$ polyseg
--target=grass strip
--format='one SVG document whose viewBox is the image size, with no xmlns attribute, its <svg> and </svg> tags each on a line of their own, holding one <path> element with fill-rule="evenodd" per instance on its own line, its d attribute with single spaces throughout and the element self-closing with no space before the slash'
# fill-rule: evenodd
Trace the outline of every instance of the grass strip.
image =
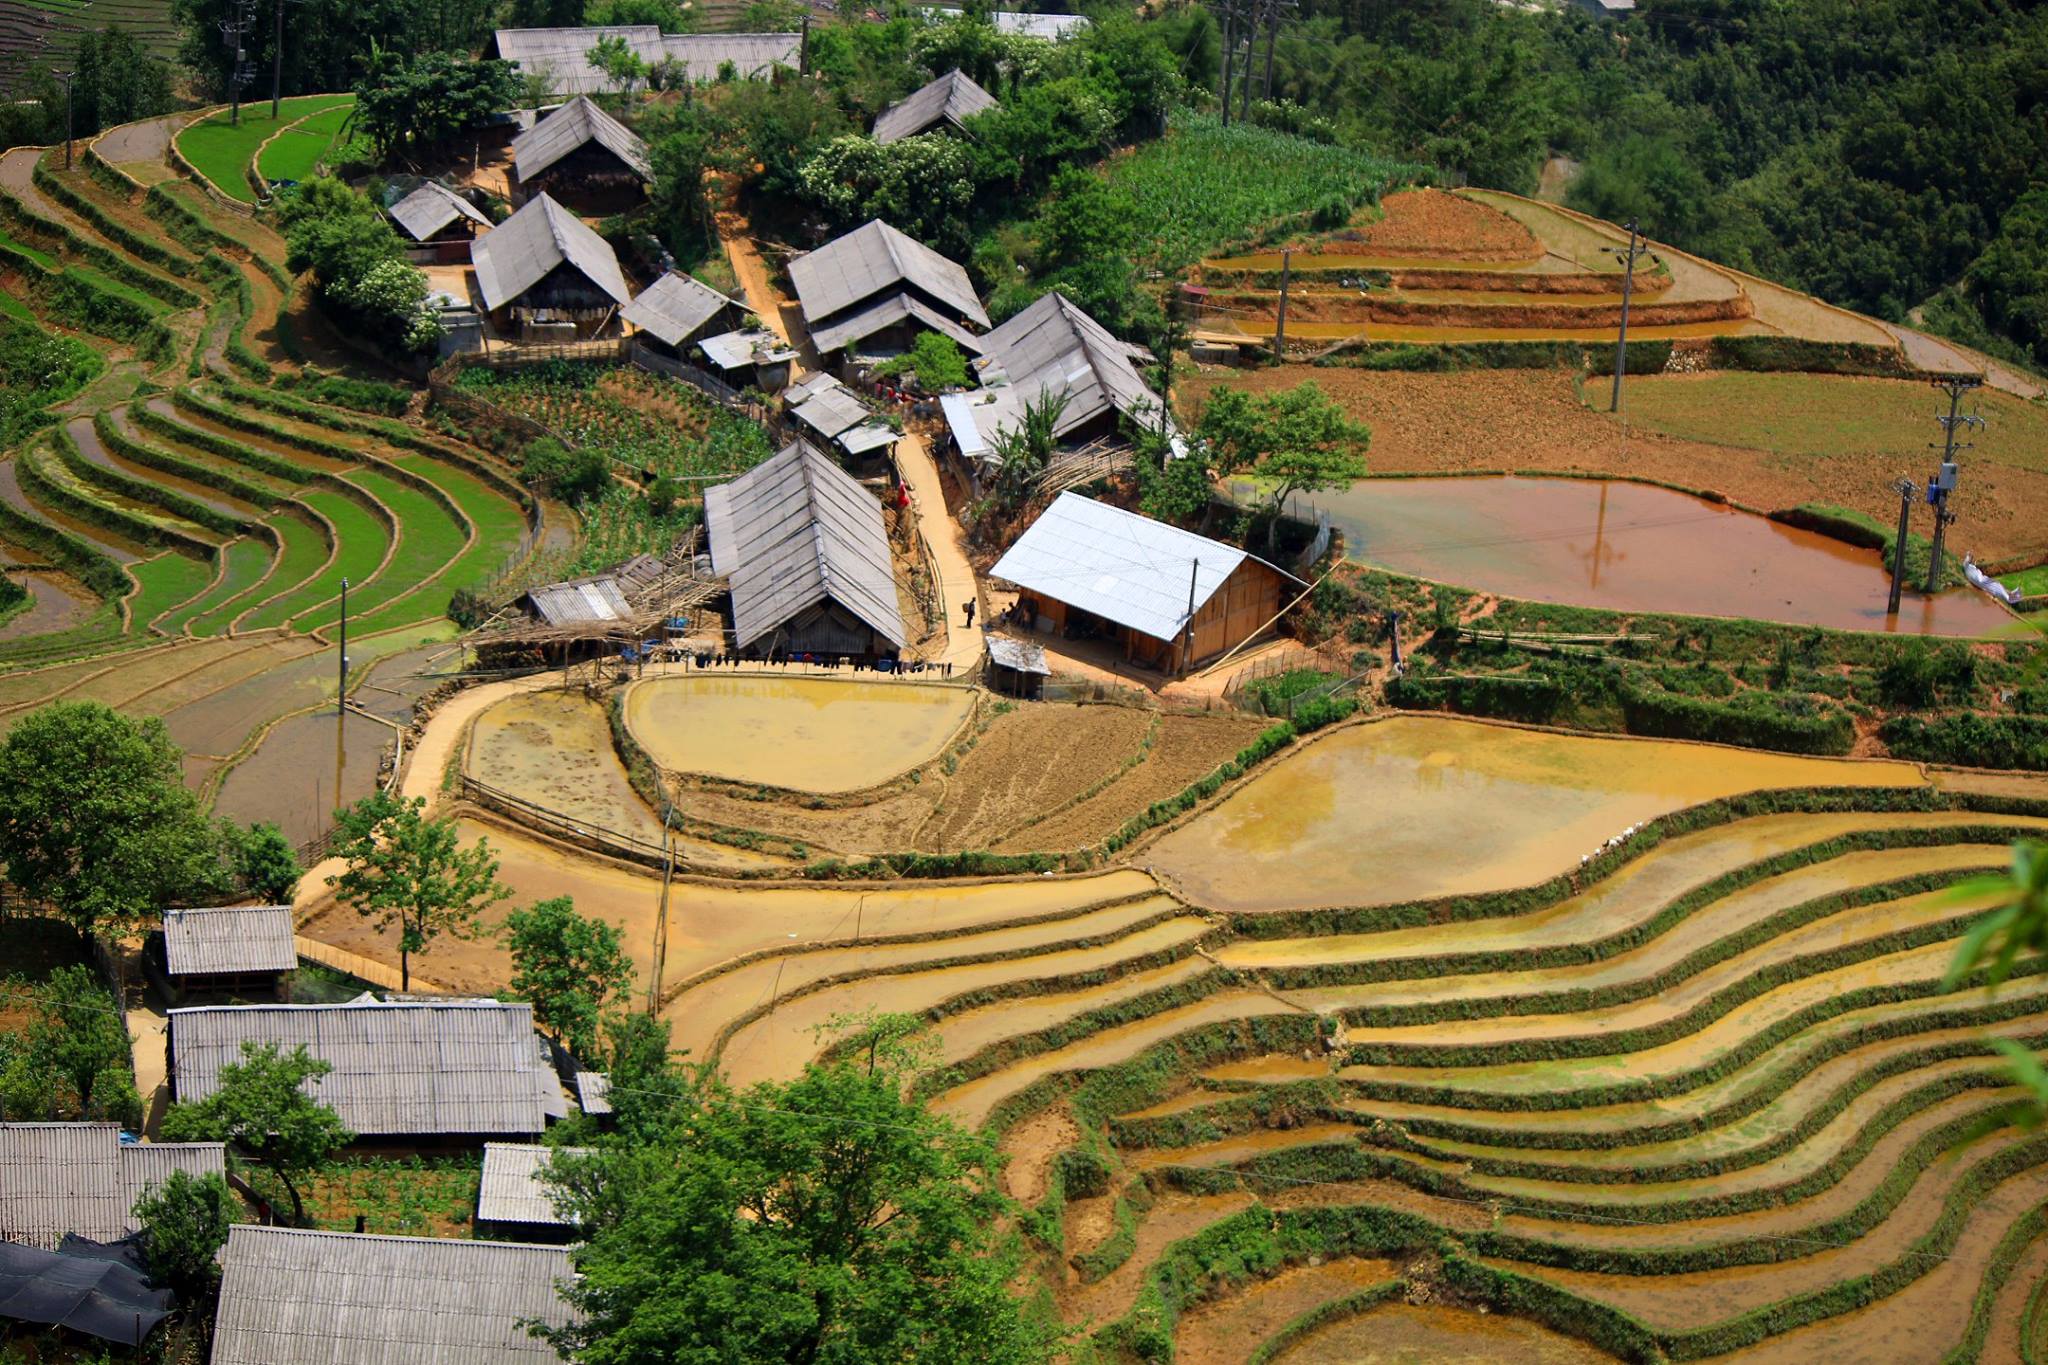
<svg viewBox="0 0 2048 1365">
<path fill-rule="evenodd" d="M 204 593 L 216 575 L 216 567 L 211 559 L 203 560 L 172 550 L 128 566 L 128 571 L 137 583 L 137 590 L 128 603 L 132 628 L 138 631 L 152 624 L 163 613 Z"/>
<path fill-rule="evenodd" d="M 85 458 L 67 427 L 57 427 L 55 437 L 60 460 L 78 480 L 119 498 L 160 511 L 161 515 L 227 536 L 239 535 L 251 524 L 248 520 L 213 507 L 174 490 L 120 470 L 97 464 Z"/>
<path fill-rule="evenodd" d="M 260 450 L 210 431 L 173 420 L 144 403 L 128 409 L 136 425 L 168 439 L 295 485 L 304 485 L 317 477 L 317 472 L 266 451 Z"/>
<path fill-rule="evenodd" d="M 223 493 L 262 508 L 273 508 L 282 500 L 277 488 L 259 483 L 216 465 L 201 462 L 132 438 L 114 420 L 110 412 L 102 410 L 94 416 L 94 430 L 104 446 L 127 460 Z"/>
<path fill-rule="evenodd" d="M 289 507 L 265 522 L 281 545 L 274 564 L 258 586 L 250 601 L 226 603 L 192 619 L 189 629 L 195 634 L 221 634 L 252 606 L 273 597 L 285 595 L 306 585 L 325 566 L 334 552 L 326 527 L 303 509 Z M 289 612 L 278 614 L 274 620 L 266 620 L 266 607 L 241 624 L 251 629 L 260 624 L 282 624 Z"/>
<path fill-rule="evenodd" d="M 335 531 L 336 553 L 324 571 L 281 602 L 268 604 L 243 625 L 247 627 L 291 623 L 296 630 L 306 628 L 292 618 L 317 608 L 339 594 L 342 580 L 347 578 L 352 590 L 372 582 L 394 541 L 391 528 L 363 502 L 359 491 L 341 492 L 335 486 L 324 486 L 303 491 L 299 500 L 326 519 Z"/>
<path fill-rule="evenodd" d="M 169 634 L 183 633 L 190 622 L 245 596 L 262 580 L 276 560 L 278 548 L 260 535 L 247 535 L 229 542 L 221 551 L 221 572 L 207 589 L 166 615 L 158 625 Z"/>
<path fill-rule="evenodd" d="M 421 585 L 424 580 L 446 567 L 463 548 L 468 529 L 459 525 L 433 498 L 376 470 L 366 467 L 351 472 L 346 479 L 388 509 L 398 528 L 395 549 L 385 567 L 357 594 L 353 580 L 350 601 L 353 629 L 355 617 L 366 616 Z M 338 611 L 318 623 L 323 626 L 339 619 Z M 311 628 L 311 620 L 299 624 Z"/>
</svg>

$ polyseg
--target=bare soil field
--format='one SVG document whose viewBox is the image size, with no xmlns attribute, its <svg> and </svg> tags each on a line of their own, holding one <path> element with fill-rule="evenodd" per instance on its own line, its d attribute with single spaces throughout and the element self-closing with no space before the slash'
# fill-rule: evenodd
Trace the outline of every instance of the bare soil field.
<svg viewBox="0 0 2048 1365">
<path fill-rule="evenodd" d="M 1431 187 L 1394 192 L 1381 200 L 1381 216 L 1367 225 L 1343 229 L 1315 240 L 1313 249 L 1327 253 L 1417 257 L 1495 262 L 1524 260 L 1541 254 L 1543 246 L 1525 225 L 1492 207 L 1469 198 Z"/>
<path fill-rule="evenodd" d="M 1312 380 L 1373 431 L 1369 461 L 1375 473 L 1524 470 L 1574 471 L 1653 480 L 1722 496 L 1765 512 L 1812 502 L 1847 507 L 1882 519 L 1896 516 L 1897 502 L 1887 483 L 1904 471 L 1873 460 L 1876 451 L 1815 446 L 1791 459 L 1784 450 L 1723 444 L 1653 430 L 1640 418 L 1623 429 L 1610 415 L 1593 411 L 1580 399 L 1572 373 L 1560 370 L 1492 371 L 1434 374 L 1287 365 L 1250 371 L 1212 370 L 1182 381 L 1177 401 L 1191 420 L 1208 393 L 1221 386 L 1273 393 Z M 1984 560 L 2048 555 L 2048 523 L 2037 512 L 2048 505 L 2048 471 L 1987 458 L 1969 466 L 1972 495 L 1955 532 Z M 1925 417 L 1933 416 L 1934 391 L 1897 381 L 1799 377 L 1800 388 L 1824 393 L 1840 385 L 1842 411 L 1853 411 L 1857 391 L 1870 384 L 1920 395 Z M 1669 384 L 1678 392 L 1688 379 L 1657 377 L 1629 383 L 1629 395 Z M 1755 431 L 1756 418 L 1733 412 L 1725 417 L 1731 432 Z M 1700 382 L 1719 384 L 1724 376 L 1710 375 Z M 1929 420 L 1924 438 L 1940 434 Z"/>
<path fill-rule="evenodd" d="M 1274 1357 L 1275 1365 L 1490 1365 L 1511 1360 L 1519 1365 L 1603 1365 L 1613 1357 L 1525 1319 L 1446 1306 L 1390 1303 L 1322 1328 Z"/>
<path fill-rule="evenodd" d="M 1399 1268 L 1388 1260 L 1364 1258 L 1341 1258 L 1319 1263 L 1289 1266 L 1270 1278 L 1252 1282 L 1240 1290 L 1206 1302 L 1180 1320 L 1176 1330 L 1176 1360 L 1184 1365 L 1235 1365 L 1245 1359 L 1246 1347 L 1263 1341 L 1294 1318 L 1321 1305 L 1395 1278 Z"/>
</svg>

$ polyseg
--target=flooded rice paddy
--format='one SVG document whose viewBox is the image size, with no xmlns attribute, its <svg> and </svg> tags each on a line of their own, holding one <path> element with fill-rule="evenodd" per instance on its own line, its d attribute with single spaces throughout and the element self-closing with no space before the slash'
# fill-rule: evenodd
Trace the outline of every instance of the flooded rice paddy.
<svg viewBox="0 0 2048 1365">
<path fill-rule="evenodd" d="M 877 785 L 935 757 L 970 714 L 974 693 L 964 688 L 899 681 L 858 682 L 806 677 L 685 675 L 651 678 L 634 684 L 626 694 L 625 715 L 632 736 L 662 769 L 812 793 L 847 792 Z"/>
<path fill-rule="evenodd" d="M 1958 589 L 1930 598 L 1910 593 L 1896 618 L 1886 616 L 1889 577 L 1878 553 L 1667 488 L 1618 481 L 1547 478 L 1456 477 L 1421 479 L 1370 479 L 1315 500 L 1344 536 L 1348 557 L 1406 574 L 1509 597 L 1618 611 L 1742 617 L 1840 629 L 1974 637 L 2011 629 L 2011 614 L 1974 589 Z"/>
<path fill-rule="evenodd" d="M 1147 859 L 1198 904 L 1232 912 L 1381 904 L 1526 886 L 1569 870 L 1626 827 L 1699 802 L 1756 790 L 1808 786 L 1915 786 L 1924 781 L 1912 764 L 1815 759 L 1659 741 L 1562 735 L 1429 717 L 1397 717 L 1339 732 L 1287 755 L 1212 809 L 1158 841 Z"/>
</svg>

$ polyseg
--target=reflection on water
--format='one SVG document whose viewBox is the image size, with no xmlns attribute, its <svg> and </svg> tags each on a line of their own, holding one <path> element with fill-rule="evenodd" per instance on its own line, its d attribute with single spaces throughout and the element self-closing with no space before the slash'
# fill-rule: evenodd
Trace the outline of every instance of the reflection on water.
<svg viewBox="0 0 2048 1365">
<path fill-rule="evenodd" d="M 1669 489 L 1620 481 L 1543 478 L 1459 477 L 1367 480 L 1314 500 L 1344 535 L 1349 557 L 1394 571 L 1512 597 L 1621 611 L 1650 611 L 1759 619 L 1843 629 L 1964 636 L 1993 633 L 2012 624 L 2010 614 L 1978 592 L 1960 588 L 1930 599 L 1909 593 L 1897 619 L 1886 617 L 1888 576 L 1877 553 Z"/>
</svg>

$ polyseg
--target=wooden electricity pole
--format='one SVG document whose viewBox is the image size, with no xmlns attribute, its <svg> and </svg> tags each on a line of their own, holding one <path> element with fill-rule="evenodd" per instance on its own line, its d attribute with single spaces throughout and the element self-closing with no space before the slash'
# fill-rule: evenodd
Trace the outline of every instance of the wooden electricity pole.
<svg viewBox="0 0 2048 1365">
<path fill-rule="evenodd" d="M 1236 5 L 1227 1 L 1219 6 L 1222 17 L 1221 66 L 1219 86 L 1219 101 L 1222 125 L 1228 128 L 1230 121 L 1230 101 L 1235 35 Z"/>
<path fill-rule="evenodd" d="M 1900 610 L 1902 589 L 1905 573 L 1905 558 L 1911 505 L 1919 487 L 1910 479 L 1901 478 L 1893 486 L 1901 499 L 1891 571 L 1887 615 L 1896 616 Z"/>
<path fill-rule="evenodd" d="M 1283 248 L 1281 280 L 1276 313 L 1276 327 L 1274 345 L 1274 356 L 1277 361 L 1284 361 L 1284 352 L 1286 312 L 1291 273 L 1291 250 Z"/>
<path fill-rule="evenodd" d="M 1638 260 L 1648 250 L 1647 241 L 1640 241 L 1636 220 L 1628 224 L 1629 244 L 1626 250 L 1611 248 L 1606 249 L 1624 261 L 1624 286 L 1614 365 L 1614 375 L 1610 411 L 1618 412 L 1620 408 L 1623 382 L 1626 368 L 1626 336 L 1632 293 L 1633 271 Z"/>
<path fill-rule="evenodd" d="M 1947 505 L 1956 481 L 1955 456 L 1958 450 L 1970 448 L 1968 444 L 1957 446 L 1956 433 L 1958 427 L 1982 426 L 1983 418 L 1975 415 L 1958 415 L 1960 394 L 1978 388 L 1984 382 L 1979 375 L 1949 375 L 1936 379 L 1933 384 L 1947 393 L 1950 399 L 1949 414 L 1935 419 L 1943 426 L 1945 434 L 1941 467 L 1930 487 L 1929 498 L 1934 508 L 1935 522 L 1925 590 L 1930 596 L 1940 590 L 1946 526 L 1956 518 Z"/>
</svg>

